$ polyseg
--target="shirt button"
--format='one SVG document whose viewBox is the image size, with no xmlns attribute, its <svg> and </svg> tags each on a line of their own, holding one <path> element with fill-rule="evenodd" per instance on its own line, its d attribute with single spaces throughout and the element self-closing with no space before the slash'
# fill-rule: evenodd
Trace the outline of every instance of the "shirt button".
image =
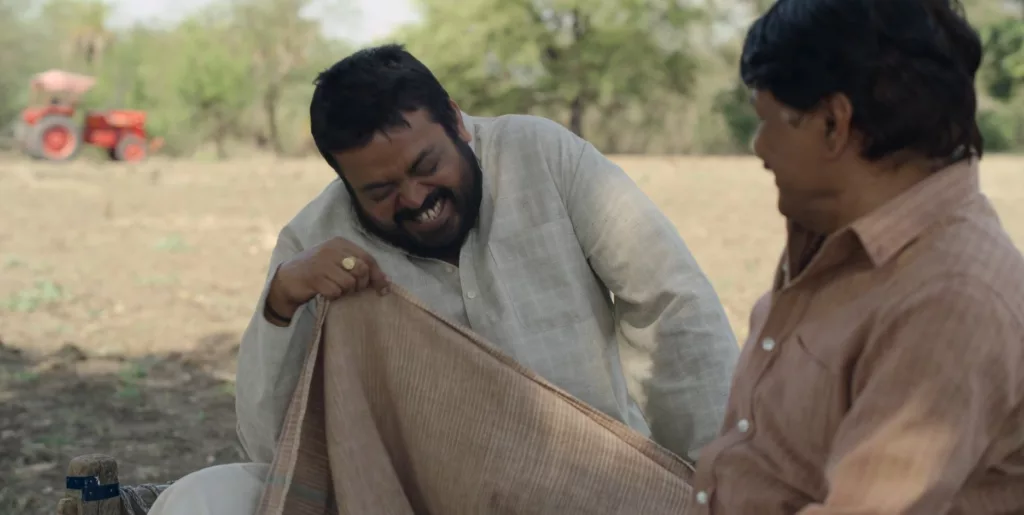
<svg viewBox="0 0 1024 515">
<path fill-rule="evenodd" d="M 746 419 L 741 419 L 737 424 L 737 428 L 741 433 L 745 433 L 749 431 L 750 427 L 750 422 Z"/>
<path fill-rule="evenodd" d="M 699 491 L 696 495 L 696 502 L 699 504 L 704 505 L 708 503 L 708 494 L 704 491 Z"/>
<path fill-rule="evenodd" d="M 465 295 L 470 299 L 475 299 L 477 295 L 477 294 L 475 291 L 470 291 Z"/>
<path fill-rule="evenodd" d="M 776 347 L 776 342 L 771 338 L 765 338 L 761 343 L 762 348 L 766 351 L 771 351 Z"/>
<path fill-rule="evenodd" d="M 449 273 L 455 273 L 456 269 L 455 267 L 451 266 L 447 266 L 445 270 Z"/>
</svg>

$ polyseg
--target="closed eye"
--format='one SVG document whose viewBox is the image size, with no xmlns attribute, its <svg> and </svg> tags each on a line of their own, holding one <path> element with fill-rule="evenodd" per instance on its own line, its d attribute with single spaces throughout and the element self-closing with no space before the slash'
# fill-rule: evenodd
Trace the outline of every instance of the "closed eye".
<svg viewBox="0 0 1024 515">
<path fill-rule="evenodd" d="M 375 202 L 381 202 L 387 199 L 396 189 L 394 185 L 390 184 L 382 184 L 368 190 L 364 189 L 370 199 Z"/>
<path fill-rule="evenodd" d="M 427 167 L 419 167 L 411 173 L 412 176 L 421 177 L 431 176 L 437 172 L 439 165 L 439 161 L 435 161 L 431 166 Z"/>
</svg>

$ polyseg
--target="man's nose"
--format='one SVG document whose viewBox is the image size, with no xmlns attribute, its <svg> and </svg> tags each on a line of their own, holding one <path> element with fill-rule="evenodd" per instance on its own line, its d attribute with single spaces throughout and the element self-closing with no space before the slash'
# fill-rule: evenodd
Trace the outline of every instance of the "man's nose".
<svg viewBox="0 0 1024 515">
<path fill-rule="evenodd" d="M 423 204 L 430 192 L 430 188 L 416 181 L 406 181 L 400 186 L 399 197 L 400 208 L 415 210 L 420 208 Z"/>
</svg>

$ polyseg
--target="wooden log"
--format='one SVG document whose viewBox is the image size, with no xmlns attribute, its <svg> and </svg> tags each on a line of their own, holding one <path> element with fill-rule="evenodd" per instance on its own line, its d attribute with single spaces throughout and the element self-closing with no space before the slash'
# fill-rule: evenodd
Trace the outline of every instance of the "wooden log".
<svg viewBox="0 0 1024 515">
<path fill-rule="evenodd" d="M 122 506 L 117 463 L 114 458 L 99 454 L 74 457 L 68 465 L 65 494 L 58 504 L 58 515 L 122 515 Z"/>
<path fill-rule="evenodd" d="M 59 501 L 57 511 L 57 515 L 79 515 L 78 501 L 68 498 L 64 497 Z"/>
</svg>

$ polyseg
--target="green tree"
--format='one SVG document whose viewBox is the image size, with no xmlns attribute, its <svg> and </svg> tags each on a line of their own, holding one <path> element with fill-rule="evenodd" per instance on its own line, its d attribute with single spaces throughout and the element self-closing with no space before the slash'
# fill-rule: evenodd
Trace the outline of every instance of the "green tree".
<svg viewBox="0 0 1024 515">
<path fill-rule="evenodd" d="M 729 132 L 734 150 L 740 152 L 749 152 L 750 144 L 759 124 L 759 120 L 749 102 L 750 96 L 749 90 L 738 79 L 734 87 L 722 90 L 715 98 L 714 108 L 722 117 Z"/>
<path fill-rule="evenodd" d="M 261 111 L 264 130 L 258 131 L 257 142 L 266 144 L 278 155 L 285 153 L 285 147 L 280 129 L 282 102 L 296 86 L 305 92 L 310 92 L 315 68 L 324 62 L 323 48 L 329 47 L 323 36 L 320 21 L 313 17 L 311 10 L 318 2 L 323 9 L 342 10 L 347 7 L 346 3 L 339 0 L 315 2 L 311 0 L 235 0 L 231 7 L 237 33 L 246 51 L 242 56 L 247 56 L 252 64 L 252 76 L 255 86 L 256 100 Z"/>
<path fill-rule="evenodd" d="M 0 132 L 4 132 L 16 118 L 26 99 L 29 77 L 38 70 L 32 69 L 32 63 L 39 52 L 39 47 L 31 44 L 36 34 L 31 22 L 23 13 L 28 6 L 28 0 L 0 0 L 0 70 L 4 70 L 0 75 Z"/>
<path fill-rule="evenodd" d="M 1024 22 L 1010 18 L 989 24 L 982 31 L 986 49 L 986 56 L 980 76 L 986 93 L 996 101 L 996 105 L 981 113 L 979 123 L 986 141 L 986 147 L 995 151 L 1020 149 L 1024 144 Z"/>
<path fill-rule="evenodd" d="M 639 104 L 645 106 L 642 123 L 656 125 L 664 113 L 658 99 L 665 93 L 684 97 L 693 89 L 698 65 L 688 29 L 704 18 L 702 10 L 669 0 L 468 0 L 464 2 L 422 0 L 423 23 L 404 32 L 409 48 L 431 67 L 465 109 L 483 113 L 496 113 L 540 111 L 562 120 L 573 132 L 583 135 L 587 114 L 600 112 L 603 124 L 611 122 Z"/>
<path fill-rule="evenodd" d="M 197 129 L 196 136 L 212 139 L 219 159 L 228 157 L 226 142 L 239 128 L 243 113 L 253 100 L 253 86 L 248 59 L 240 59 L 238 55 L 244 55 L 245 48 L 230 24 L 225 21 L 191 19 L 184 22 L 177 32 L 179 43 L 174 54 L 177 59 L 172 77 L 176 86 L 178 97 L 187 110 L 189 126 Z"/>
<path fill-rule="evenodd" d="M 42 7 L 42 16 L 53 30 L 51 33 L 57 38 L 62 62 L 61 66 L 68 69 L 85 73 L 95 74 L 99 65 L 116 39 L 116 35 L 107 26 L 113 7 L 105 0 L 46 0 Z"/>
<path fill-rule="evenodd" d="M 993 97 L 1002 101 L 1010 101 L 1024 92 L 1024 43 L 1024 23 L 1018 20 L 1007 19 L 987 26 L 982 32 L 986 48 L 986 65 L 983 71 L 983 76 L 986 82 L 988 93 Z"/>
</svg>

